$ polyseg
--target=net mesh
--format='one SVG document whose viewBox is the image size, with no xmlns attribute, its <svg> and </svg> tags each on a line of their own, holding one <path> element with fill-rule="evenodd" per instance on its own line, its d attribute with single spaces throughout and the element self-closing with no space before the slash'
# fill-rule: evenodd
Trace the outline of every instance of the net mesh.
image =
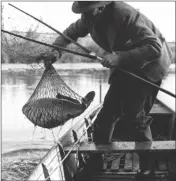
<svg viewBox="0 0 176 181">
<path fill-rule="evenodd" d="M 87 97 L 90 98 L 87 102 L 82 101 L 85 99 L 76 93 L 68 86 L 66 84 L 59 75 L 55 68 L 51 65 L 46 68 L 36 88 L 27 103 L 23 106 L 22 111 L 29 120 L 36 125 L 45 128 L 53 128 L 64 124 L 68 120 L 75 117 L 80 115 L 88 106 L 91 100 L 95 95 L 91 94 Z M 3 35 L 2 40 L 2 47 L 3 57 L 6 62 L 10 61 L 15 60 L 14 62 L 26 63 L 30 65 L 37 65 L 36 61 L 39 56 L 43 53 L 47 55 L 47 51 L 50 55 L 50 50 L 42 45 L 38 45 L 35 43 L 26 41 L 16 37 L 9 35 L 1 34 Z M 57 59 L 59 59 L 60 55 L 59 53 L 55 53 Z M 44 64 L 46 66 L 45 61 Z"/>
<path fill-rule="evenodd" d="M 80 103 L 82 98 L 81 96 L 80 96 L 71 89 L 62 79 L 58 73 L 52 65 L 51 67 L 47 67 L 44 72 L 36 88 L 30 98 L 28 102 L 43 98 L 56 98 L 56 95 L 58 95 L 58 93 L 65 96 L 70 97 L 74 99 L 77 99 Z"/>
<path fill-rule="evenodd" d="M 15 34 L 23 36 L 23 37 L 32 39 L 50 44 L 52 44 L 55 40 L 58 35 L 52 31 L 50 30 L 42 24 L 28 16 L 7 5 L 5 8 L 10 8 L 11 12 L 14 12 L 16 15 L 14 18 L 13 13 L 7 15 L 3 9 L 2 12 L 2 29 L 5 30 L 9 31 Z M 2 54 L 1 59 L 2 57 L 2 63 L 23 63 L 31 65 L 37 66 L 35 59 L 38 56 L 42 53 L 49 52 L 51 48 L 41 45 L 35 43 L 21 38 L 10 35 L 6 33 L 2 33 L 1 36 L 1 40 Z M 42 20 L 42 17 L 38 19 Z M 43 33 L 46 32 L 48 33 Z"/>
<path fill-rule="evenodd" d="M 28 41 L 11 35 L 4 33 L 2 33 L 2 63 L 21 63 L 37 65 L 36 60 L 36 56 L 37 58 L 40 54 L 48 52 L 52 49 L 51 48 Z M 25 32 L 11 31 L 11 32 L 28 38 L 37 40 L 42 42 L 46 42 L 52 44 L 51 42 L 53 42 L 56 35 L 55 36 L 51 34 L 48 38 L 44 33 L 43 36 L 38 34 L 37 32 L 33 32 L 33 30 L 29 30 L 28 32 L 24 33 Z M 56 54 L 56 57 L 59 58 L 59 54 Z"/>
<path fill-rule="evenodd" d="M 75 118 L 75 117 L 80 115 L 89 105 L 90 104 L 84 104 L 83 100 L 85 99 L 79 95 L 72 90 L 62 79 L 58 73 L 52 65 L 51 66 L 46 68 L 36 88 L 31 96 L 25 105 L 23 106 L 22 111 L 30 121 L 34 123 L 34 125 L 36 125 L 45 128 L 53 128 L 62 125 L 71 118 Z"/>
</svg>

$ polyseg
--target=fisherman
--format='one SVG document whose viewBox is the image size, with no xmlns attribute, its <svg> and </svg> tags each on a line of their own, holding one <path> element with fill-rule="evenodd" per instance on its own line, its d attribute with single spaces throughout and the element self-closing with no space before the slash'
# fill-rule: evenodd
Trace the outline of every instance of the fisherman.
<svg viewBox="0 0 176 181">
<path fill-rule="evenodd" d="M 76 41 L 80 37 L 84 37 L 89 34 L 90 34 L 92 38 L 100 47 L 106 51 L 106 54 L 103 58 L 101 65 L 110 69 L 110 73 L 109 82 L 110 86 L 104 100 L 103 106 L 94 123 L 94 129 L 93 141 L 97 144 L 106 144 L 110 142 L 114 131 L 115 125 L 121 120 L 126 121 L 126 129 L 130 130 L 129 134 L 133 140 L 139 142 L 148 141 L 152 141 L 152 134 L 150 129 L 150 125 L 152 122 L 152 118 L 148 115 L 153 105 L 157 95 L 158 90 L 152 86 L 123 73 L 117 70 L 118 68 L 122 68 L 135 74 L 160 86 L 163 78 L 166 74 L 171 61 L 171 52 L 169 49 L 166 41 L 162 34 L 150 20 L 140 12 L 126 3 L 121 1 L 75 1 L 72 6 L 72 12 L 81 14 L 81 18 L 74 23 L 73 23 L 62 33 L 65 35 Z M 65 47 L 72 42 L 59 35 L 53 44 Z M 141 169 L 145 171 L 147 169 L 143 163 L 147 160 L 145 155 L 140 154 Z"/>
</svg>

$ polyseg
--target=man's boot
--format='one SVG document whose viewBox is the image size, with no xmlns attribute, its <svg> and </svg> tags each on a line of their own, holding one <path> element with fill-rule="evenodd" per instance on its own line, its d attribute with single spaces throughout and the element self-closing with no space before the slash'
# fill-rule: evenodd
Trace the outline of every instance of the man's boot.
<svg viewBox="0 0 176 181">
<path fill-rule="evenodd" d="M 114 130 L 115 126 L 117 122 L 117 120 L 112 123 L 110 124 L 103 124 L 102 122 L 102 125 L 95 124 L 94 127 L 93 138 L 93 142 L 95 142 L 95 144 L 108 144 L 112 141 L 111 140 Z"/>
</svg>

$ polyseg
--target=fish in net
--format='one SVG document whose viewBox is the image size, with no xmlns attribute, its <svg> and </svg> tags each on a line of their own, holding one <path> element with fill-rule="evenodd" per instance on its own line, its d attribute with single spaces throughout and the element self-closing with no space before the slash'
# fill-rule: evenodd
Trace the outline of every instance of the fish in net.
<svg viewBox="0 0 176 181">
<path fill-rule="evenodd" d="M 58 73 L 52 65 L 46 67 L 44 72 L 36 88 L 31 96 L 25 105 L 23 106 L 22 111 L 25 116 L 36 126 L 37 126 L 50 129 L 62 125 L 67 121 L 72 118 L 74 118 L 78 116 L 84 112 L 93 100 L 95 95 L 95 91 L 91 91 L 84 97 L 82 97 L 73 91 L 62 79 Z"/>
</svg>

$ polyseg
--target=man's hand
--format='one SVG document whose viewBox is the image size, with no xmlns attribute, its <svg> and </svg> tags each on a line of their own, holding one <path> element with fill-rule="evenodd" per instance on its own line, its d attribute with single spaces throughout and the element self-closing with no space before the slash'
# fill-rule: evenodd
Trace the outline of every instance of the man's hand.
<svg viewBox="0 0 176 181">
<path fill-rule="evenodd" d="M 107 54 L 109 55 L 106 55 L 103 59 L 101 63 L 104 67 L 111 68 L 119 67 L 120 66 L 121 58 L 119 54 L 114 54 L 116 55 L 111 54 Z"/>
<path fill-rule="evenodd" d="M 56 56 L 51 52 L 45 52 L 47 53 L 43 53 L 39 55 L 36 59 L 36 60 L 38 63 L 42 60 L 43 60 L 45 67 L 49 67 L 50 66 L 57 61 Z"/>
</svg>

